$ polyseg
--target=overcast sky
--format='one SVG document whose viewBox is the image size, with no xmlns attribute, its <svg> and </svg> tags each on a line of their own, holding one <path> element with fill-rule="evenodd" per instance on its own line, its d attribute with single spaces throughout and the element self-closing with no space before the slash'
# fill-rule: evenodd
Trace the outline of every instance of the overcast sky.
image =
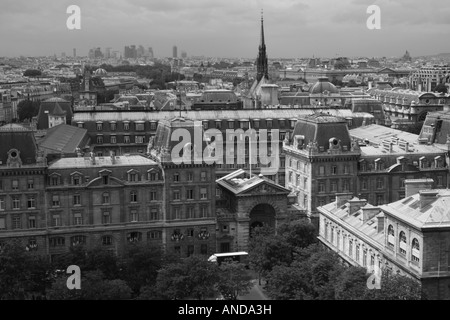
<svg viewBox="0 0 450 320">
<path fill-rule="evenodd" d="M 222 57 L 256 57 L 260 30 L 260 11 L 264 9 L 265 36 L 269 58 L 285 57 L 290 58 L 318 56 L 325 57 L 348 56 L 402 56 L 407 49 L 414 56 L 450 52 L 450 0 L 444 0 L 221 0 L 26 0 L 1 0 L 0 21 L 0 56 L 33 55 L 72 54 L 72 49 L 76 47 L 78 55 L 86 55 L 90 47 L 111 47 L 122 52 L 125 45 L 135 44 L 153 48 L 156 57 L 171 56 L 173 45 L 177 45 L 179 54 L 184 50 L 190 55 L 200 55 Z M 66 23 L 69 16 L 65 11 L 71 3 L 81 7 L 81 30 L 67 30 Z M 366 12 L 368 5 L 377 4 L 381 9 L 381 30 L 369 30 L 365 24 L 369 16 Z"/>
</svg>

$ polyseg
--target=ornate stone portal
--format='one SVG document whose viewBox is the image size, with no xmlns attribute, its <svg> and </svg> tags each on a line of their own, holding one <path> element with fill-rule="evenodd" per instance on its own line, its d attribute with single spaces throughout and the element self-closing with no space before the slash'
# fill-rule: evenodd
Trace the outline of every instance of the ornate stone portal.
<svg viewBox="0 0 450 320">
<path fill-rule="evenodd" d="M 251 175 L 243 170 L 239 170 L 216 181 L 217 185 L 220 190 L 220 199 L 216 201 L 217 213 L 217 239 L 219 251 L 228 248 L 229 251 L 244 251 L 248 250 L 248 243 L 252 229 L 258 226 L 269 226 L 275 230 L 280 224 L 287 221 L 301 218 L 303 212 L 295 208 L 291 205 L 289 197 L 290 191 L 267 178 L 263 176 Z"/>
</svg>

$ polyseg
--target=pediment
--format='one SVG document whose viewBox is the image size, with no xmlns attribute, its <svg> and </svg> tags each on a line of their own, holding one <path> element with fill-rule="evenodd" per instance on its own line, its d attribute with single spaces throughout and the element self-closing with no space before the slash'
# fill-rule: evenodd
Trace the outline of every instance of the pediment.
<svg viewBox="0 0 450 320">
<path fill-rule="evenodd" d="M 271 183 L 267 181 L 263 181 L 255 186 L 246 190 L 242 191 L 239 195 L 264 195 L 281 194 L 279 193 L 288 195 L 291 191 L 287 189 L 274 183 Z"/>
<path fill-rule="evenodd" d="M 96 187 L 103 186 L 101 187 L 114 186 L 124 186 L 124 182 L 119 179 L 115 177 L 110 176 L 109 179 L 108 183 L 106 186 L 103 182 L 103 177 L 98 177 L 90 181 L 87 186 L 88 188 L 91 187 Z"/>
</svg>

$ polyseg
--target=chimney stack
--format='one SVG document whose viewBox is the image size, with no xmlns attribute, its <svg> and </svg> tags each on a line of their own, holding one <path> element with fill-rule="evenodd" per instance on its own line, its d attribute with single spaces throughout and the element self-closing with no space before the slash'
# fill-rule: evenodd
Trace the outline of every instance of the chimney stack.
<svg viewBox="0 0 450 320">
<path fill-rule="evenodd" d="M 368 203 L 367 202 L 365 199 L 359 199 L 356 197 L 349 201 L 348 200 L 349 206 L 349 215 L 351 215 L 355 213 Z"/>
<path fill-rule="evenodd" d="M 338 208 L 345 204 L 347 202 L 352 199 L 353 195 L 352 193 L 336 193 L 336 207 Z"/>
<path fill-rule="evenodd" d="M 92 152 L 90 152 L 90 161 L 91 165 L 95 165 L 96 163 L 95 154 Z"/>
<path fill-rule="evenodd" d="M 363 217 L 363 223 L 365 223 L 376 216 L 380 213 L 380 211 L 379 207 L 375 207 L 369 204 L 367 204 L 367 205 L 361 208 L 362 213 Z"/>
<path fill-rule="evenodd" d="M 384 219 L 385 217 L 383 212 L 381 213 L 377 216 L 378 223 L 377 224 L 377 232 L 380 233 L 384 231 Z"/>
<path fill-rule="evenodd" d="M 434 180 L 432 179 L 426 178 L 428 179 L 409 179 L 405 180 L 405 197 L 409 197 L 420 192 L 422 190 L 427 190 L 431 189 L 434 182 Z"/>
<path fill-rule="evenodd" d="M 428 205 L 432 203 L 437 199 L 438 191 L 434 190 L 421 190 L 423 191 L 419 191 L 420 197 L 420 209 L 422 209 Z"/>
</svg>

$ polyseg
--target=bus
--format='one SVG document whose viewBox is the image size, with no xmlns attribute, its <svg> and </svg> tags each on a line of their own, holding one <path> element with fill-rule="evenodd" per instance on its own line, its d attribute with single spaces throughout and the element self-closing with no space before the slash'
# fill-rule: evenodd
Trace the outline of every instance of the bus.
<svg viewBox="0 0 450 320">
<path fill-rule="evenodd" d="M 210 262 L 218 263 L 219 266 L 224 260 L 229 259 L 233 260 L 244 264 L 247 269 L 248 267 L 248 253 L 244 251 L 239 252 L 219 253 L 218 253 L 211 255 L 208 260 Z"/>
</svg>

